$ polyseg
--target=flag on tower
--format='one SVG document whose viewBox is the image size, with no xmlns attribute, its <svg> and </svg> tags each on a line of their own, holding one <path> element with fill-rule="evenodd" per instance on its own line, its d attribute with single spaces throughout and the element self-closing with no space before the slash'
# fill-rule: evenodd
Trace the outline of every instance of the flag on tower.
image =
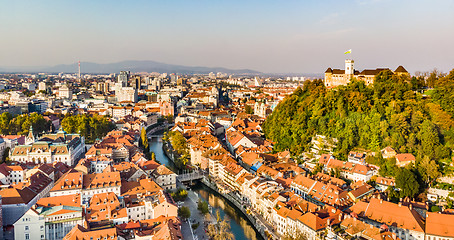
<svg viewBox="0 0 454 240">
<path fill-rule="evenodd" d="M 351 55 L 352 51 L 350 48 L 349 50 L 344 53 L 345 54 L 349 54 L 350 53 Z"/>
</svg>

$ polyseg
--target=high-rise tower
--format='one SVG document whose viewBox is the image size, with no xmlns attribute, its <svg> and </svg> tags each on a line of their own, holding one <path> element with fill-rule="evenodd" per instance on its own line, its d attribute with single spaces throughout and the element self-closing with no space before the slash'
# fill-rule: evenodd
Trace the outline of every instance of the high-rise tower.
<svg viewBox="0 0 454 240">
<path fill-rule="evenodd" d="M 122 84 L 121 85 L 121 87 L 126 87 L 128 86 L 128 82 L 130 77 L 130 72 L 128 71 L 120 71 L 120 74 L 118 76 L 118 83 Z"/>
<path fill-rule="evenodd" d="M 78 80 L 81 80 L 81 70 L 80 61 L 78 61 Z"/>
</svg>

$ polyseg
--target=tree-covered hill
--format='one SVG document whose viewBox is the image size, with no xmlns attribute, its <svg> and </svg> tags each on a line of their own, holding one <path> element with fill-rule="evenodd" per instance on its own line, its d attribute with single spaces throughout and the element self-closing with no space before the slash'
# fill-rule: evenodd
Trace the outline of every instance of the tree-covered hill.
<svg viewBox="0 0 454 240">
<path fill-rule="evenodd" d="M 280 103 L 264 123 L 264 130 L 266 137 L 276 142 L 275 150 L 289 149 L 294 155 L 309 150 L 311 138 L 317 133 L 339 139 L 336 151 L 339 158 L 344 159 L 349 151 L 356 147 L 378 151 L 387 146 L 391 146 L 399 152 L 406 153 L 412 153 L 420 159 L 427 155 L 430 159 L 449 161 L 454 147 L 454 69 L 449 75 L 437 80 L 431 98 L 426 98 L 421 94 L 415 91 L 425 84 L 423 78 L 397 76 L 388 71 L 381 72 L 377 77 L 373 85 L 367 87 L 364 82 L 354 80 L 346 86 L 342 86 L 332 89 L 327 89 L 321 80 L 308 81 Z"/>
</svg>

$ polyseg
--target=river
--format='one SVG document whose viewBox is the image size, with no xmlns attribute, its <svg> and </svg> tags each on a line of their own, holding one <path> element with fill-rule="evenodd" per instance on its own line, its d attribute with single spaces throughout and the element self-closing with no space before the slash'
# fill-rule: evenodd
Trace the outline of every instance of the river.
<svg viewBox="0 0 454 240">
<path fill-rule="evenodd" d="M 224 198 L 212 190 L 200 183 L 199 183 L 194 186 L 192 186 L 190 191 L 192 191 L 205 201 L 211 206 L 212 210 L 212 214 L 215 216 L 218 210 L 222 218 L 226 217 L 230 224 L 231 229 L 234 235 L 236 240 L 248 239 L 253 240 L 262 239 L 260 235 L 256 231 L 240 210 L 239 210 Z M 170 161 L 164 153 L 162 147 L 162 142 L 161 137 L 155 137 L 149 140 L 150 150 L 155 153 L 157 159 L 160 163 L 165 165 L 174 171 L 176 170 L 175 166 L 172 161 Z"/>
</svg>

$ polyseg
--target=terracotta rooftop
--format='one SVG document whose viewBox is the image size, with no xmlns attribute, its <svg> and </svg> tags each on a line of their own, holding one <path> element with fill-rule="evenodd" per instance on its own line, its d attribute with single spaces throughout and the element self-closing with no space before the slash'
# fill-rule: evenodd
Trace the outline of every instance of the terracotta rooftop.
<svg viewBox="0 0 454 240">
<path fill-rule="evenodd" d="M 454 215 L 438 213 L 431 212 L 427 212 L 426 219 L 426 224 L 425 231 L 426 229 L 426 234 L 428 234 L 440 237 L 453 237 L 454 235 Z"/>
<path fill-rule="evenodd" d="M 369 203 L 359 202 L 354 205 L 349 209 L 357 215 L 388 225 L 390 225 L 401 228 L 420 232 L 424 232 L 424 228 L 425 229 L 423 220 L 419 214 L 415 210 L 408 207 L 396 204 L 386 201 L 380 199 L 372 198 Z"/>
<path fill-rule="evenodd" d="M 67 206 L 80 207 L 81 205 L 81 201 L 80 194 L 75 194 L 71 195 L 67 195 L 51 197 L 40 198 L 36 204 L 39 206 L 46 207 L 50 207 L 63 205 Z"/>
<path fill-rule="evenodd" d="M 115 227 L 96 230 L 90 230 L 79 225 L 77 225 L 62 239 L 67 240 L 83 240 L 104 239 L 117 239 L 117 231 Z"/>
</svg>

